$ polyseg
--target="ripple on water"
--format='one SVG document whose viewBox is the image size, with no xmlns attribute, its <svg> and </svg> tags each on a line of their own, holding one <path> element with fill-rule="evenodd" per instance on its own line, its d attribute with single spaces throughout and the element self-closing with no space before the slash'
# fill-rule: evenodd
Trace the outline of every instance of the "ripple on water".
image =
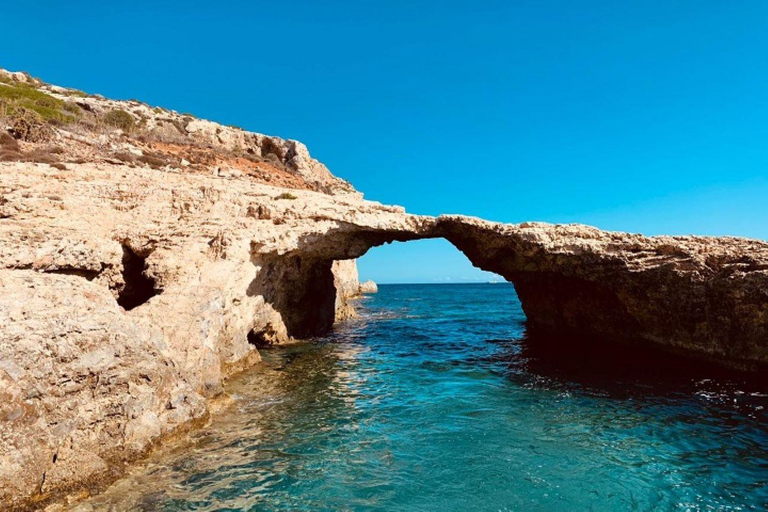
<svg viewBox="0 0 768 512">
<path fill-rule="evenodd" d="M 207 511 L 286 510 L 539 510 L 543 511 L 602 510 L 764 510 L 768 505 L 768 435 L 765 385 L 712 369 L 688 370 L 686 362 L 603 346 L 590 340 L 547 339 L 524 333 L 524 317 L 511 285 L 381 286 L 379 294 L 363 302 L 366 314 L 317 342 L 265 351 L 263 365 L 228 384 L 235 401 L 206 428 L 192 434 L 189 441 L 164 448 L 107 491 L 72 510 Z"/>
</svg>

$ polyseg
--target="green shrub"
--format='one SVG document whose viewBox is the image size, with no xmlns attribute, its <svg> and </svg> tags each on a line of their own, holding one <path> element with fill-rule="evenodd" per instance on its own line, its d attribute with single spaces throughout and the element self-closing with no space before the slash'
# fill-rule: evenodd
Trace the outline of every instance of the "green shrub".
<svg viewBox="0 0 768 512">
<path fill-rule="evenodd" d="M 295 200 L 298 197 L 290 193 L 283 193 L 279 195 L 274 199 L 280 200 L 281 199 Z"/>
<path fill-rule="evenodd" d="M 132 131 L 135 125 L 135 120 L 133 116 L 124 110 L 112 110 L 105 115 L 104 122 L 108 125 L 122 130 L 127 133 Z"/>
<path fill-rule="evenodd" d="M 34 111 L 41 116 L 43 121 L 51 123 L 65 123 L 74 122 L 80 113 L 77 107 L 73 108 L 67 103 L 35 88 L 34 86 L 22 83 L 5 83 L 0 85 L 0 102 L 4 105 L 7 115 L 11 115 L 20 108 Z"/>
</svg>

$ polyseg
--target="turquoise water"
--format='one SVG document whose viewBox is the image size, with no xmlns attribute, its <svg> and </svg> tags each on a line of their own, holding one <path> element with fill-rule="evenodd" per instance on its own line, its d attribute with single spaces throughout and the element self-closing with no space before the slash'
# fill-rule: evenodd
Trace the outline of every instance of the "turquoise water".
<svg viewBox="0 0 768 512">
<path fill-rule="evenodd" d="M 539 339 L 526 335 L 523 314 L 511 284 L 481 285 L 390 285 L 363 301 L 362 318 L 313 343 L 263 351 L 265 363 L 229 385 L 236 401 L 188 443 L 164 449 L 103 495 L 79 506 L 76 510 L 215 511 L 278 510 L 487 511 L 764 510 L 768 505 L 768 395 L 764 385 L 713 370 L 684 371 L 685 361 L 584 343 L 573 339 Z"/>
</svg>

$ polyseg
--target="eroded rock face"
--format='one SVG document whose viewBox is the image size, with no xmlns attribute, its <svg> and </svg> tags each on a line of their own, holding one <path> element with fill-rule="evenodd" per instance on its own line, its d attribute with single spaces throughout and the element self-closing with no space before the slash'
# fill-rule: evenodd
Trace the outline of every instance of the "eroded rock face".
<svg viewBox="0 0 768 512">
<path fill-rule="evenodd" d="M 334 284 L 336 300 L 335 305 L 335 321 L 338 322 L 348 320 L 357 316 L 352 301 L 360 296 L 360 285 L 356 261 L 352 259 L 350 260 L 338 260 L 333 262 L 332 271 L 334 278 Z"/>
<path fill-rule="evenodd" d="M 117 453 L 128 460 L 185 423 L 207 415 L 207 400 L 220 395 L 225 377 L 260 360 L 256 348 L 322 333 L 351 313 L 348 301 L 360 292 L 353 261 L 371 248 L 392 241 L 445 237 L 478 267 L 498 273 L 515 284 L 531 327 L 659 347 L 746 369 L 762 369 L 768 361 L 768 243 L 734 238 L 656 237 L 604 232 L 591 227 L 538 224 L 505 225 L 464 217 L 419 217 L 351 195 L 280 189 L 241 179 L 112 164 L 71 164 L 65 172 L 46 164 L 0 163 L 4 218 L 0 222 L 1 321 L 3 336 L 0 365 L 7 395 L 0 426 L 4 441 L 0 448 L 0 503 L 20 502 L 75 487 L 96 475 L 105 479 Z"/>
<path fill-rule="evenodd" d="M 0 496 L 0 502 L 5 506 L 34 492 L 42 496 L 50 492 L 74 487 L 84 482 L 95 483 L 110 480 L 115 468 L 142 453 L 150 443 L 176 427 L 204 414 L 206 410 L 203 398 L 181 374 L 182 370 L 174 359 L 160 329 L 147 322 L 126 316 L 107 289 L 72 275 L 44 274 L 30 270 L 0 270 L 0 323 L 3 327 L 0 343 L 0 395 Z"/>
<path fill-rule="evenodd" d="M 111 163 L 68 163 L 66 171 L 43 163 L 0 162 L 0 291 L 0 375 L 5 391 L 0 420 L 0 508 L 27 506 L 83 485 L 108 481 L 124 469 L 122 462 L 138 456 L 158 440 L 208 415 L 210 399 L 221 395 L 223 380 L 234 372 L 259 362 L 258 348 L 327 330 L 336 319 L 353 314 L 347 301 L 357 294 L 358 284 L 353 259 L 337 262 L 320 251 L 304 251 L 340 225 L 357 226 L 374 234 L 383 228 L 410 233 L 420 223 L 395 208 L 361 200 L 360 195 L 274 188 L 249 179 Z M 349 254 L 369 248 L 367 235 L 350 244 Z"/>
<path fill-rule="evenodd" d="M 373 294 L 378 292 L 378 286 L 373 280 L 369 280 L 364 282 L 360 283 L 359 288 L 359 292 L 362 294 Z"/>
</svg>

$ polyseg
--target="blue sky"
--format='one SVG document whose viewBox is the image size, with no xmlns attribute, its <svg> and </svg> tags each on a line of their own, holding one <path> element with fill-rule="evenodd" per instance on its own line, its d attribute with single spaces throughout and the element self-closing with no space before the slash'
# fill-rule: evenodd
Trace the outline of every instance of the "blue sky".
<svg viewBox="0 0 768 512">
<path fill-rule="evenodd" d="M 318 158 L 372 199 L 402 205 L 416 214 L 462 213 L 507 222 L 533 220 L 588 223 L 602 228 L 656 234 L 730 234 L 768 239 L 768 3 L 761 1 L 552 1 L 458 2 L 454 1 L 260 2 L 72 2 L 16 2 L 0 7 L 5 19 L 0 67 L 28 71 L 44 80 L 114 97 L 134 98 L 256 131 L 302 140 Z M 443 241 L 423 241 L 374 249 L 360 261 L 361 276 L 382 282 L 485 280 L 456 250 Z"/>
</svg>

